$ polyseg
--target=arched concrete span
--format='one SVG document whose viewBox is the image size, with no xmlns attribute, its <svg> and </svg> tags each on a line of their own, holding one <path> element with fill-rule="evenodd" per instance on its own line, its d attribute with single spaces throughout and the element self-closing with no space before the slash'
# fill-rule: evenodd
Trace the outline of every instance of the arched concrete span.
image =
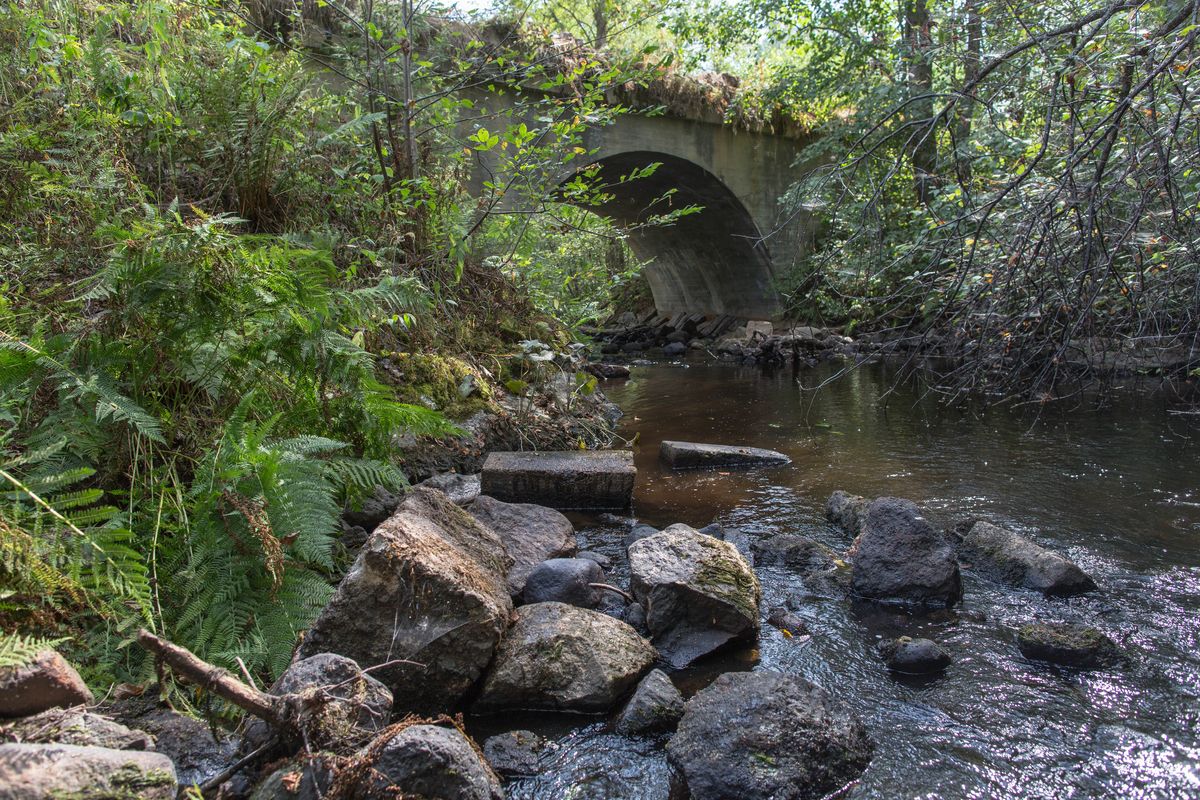
<svg viewBox="0 0 1200 800">
<path fill-rule="evenodd" d="M 715 175 L 687 160 L 661 152 L 633 151 L 610 155 L 592 163 L 600 167 L 600 177 L 612 199 L 600 206 L 588 207 L 632 229 L 630 244 L 637 257 L 650 262 L 645 271 L 658 310 L 666 315 L 681 312 L 725 313 L 743 317 L 774 318 L 779 312 L 770 255 L 764 247 L 757 224 L 742 202 Z M 691 205 L 703 206 L 701 213 L 684 216 L 671 225 L 635 228 L 653 215 Z M 617 179 L 655 163 L 661 164 L 651 176 L 620 183 Z M 676 192 L 655 204 L 672 189 Z"/>
<path fill-rule="evenodd" d="M 573 169 L 583 169 L 587 163 L 600 164 L 603 174 L 615 177 L 657 161 L 663 165 L 651 176 L 614 188 L 614 200 L 599 210 L 622 223 L 635 222 L 662 209 L 646 205 L 672 187 L 678 190 L 670 202 L 685 205 L 694 203 L 705 207 L 701 213 L 684 217 L 671 226 L 635 231 L 631 244 L 639 257 L 653 260 L 646 273 L 659 311 L 668 314 L 683 312 L 730 315 L 755 319 L 778 319 L 784 311 L 776 283 L 777 277 L 811 246 L 815 228 L 811 215 L 788 213 L 778 201 L 816 162 L 796 163 L 807 140 L 745 131 L 719 122 L 684 119 L 663 115 L 625 114 L 609 125 L 588 130 L 583 143 L 593 155 Z M 476 110 L 512 101 L 481 97 Z M 487 164 L 480 164 L 482 174 L 491 174 Z M 540 122 L 528 120 L 531 129 Z"/>
</svg>

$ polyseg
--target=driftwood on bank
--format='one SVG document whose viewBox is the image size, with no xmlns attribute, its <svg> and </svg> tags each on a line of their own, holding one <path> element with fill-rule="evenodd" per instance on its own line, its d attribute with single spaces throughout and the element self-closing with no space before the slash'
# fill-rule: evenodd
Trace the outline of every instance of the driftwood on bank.
<svg viewBox="0 0 1200 800">
<path fill-rule="evenodd" d="M 184 648 L 142 629 L 137 638 L 140 645 L 173 670 L 178 677 L 207 689 L 251 714 L 263 720 L 286 736 L 300 735 L 294 712 L 289 707 L 288 698 L 270 695 L 248 685 L 223 668 L 208 663 Z"/>
</svg>

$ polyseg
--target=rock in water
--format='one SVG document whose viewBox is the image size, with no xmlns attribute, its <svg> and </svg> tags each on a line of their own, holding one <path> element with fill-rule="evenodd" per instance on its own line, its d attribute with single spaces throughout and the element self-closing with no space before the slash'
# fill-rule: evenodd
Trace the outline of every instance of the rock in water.
<svg viewBox="0 0 1200 800">
<path fill-rule="evenodd" d="M 364 740 L 389 724 L 392 705 L 392 693 L 385 685 L 360 669 L 352 659 L 332 653 L 321 653 L 292 663 L 271 688 L 269 693 L 277 696 L 318 692 L 329 700 L 313 706 L 317 713 L 303 722 L 307 741 L 295 743 L 297 750 L 301 743 L 317 749 L 353 746 L 356 739 Z M 265 743 L 272 733 L 266 723 L 252 717 L 246 724 L 245 737 L 248 752 Z"/>
<path fill-rule="evenodd" d="M 546 746 L 546 741 L 535 732 L 524 730 L 515 730 L 489 737 L 483 744 L 484 757 L 495 771 L 504 776 L 525 776 L 537 774 L 539 757 Z"/>
<path fill-rule="evenodd" d="M 861 531 L 852 548 L 851 591 L 858 596 L 880 602 L 915 606 L 948 607 L 958 602 L 962 595 L 961 576 L 952 546 L 946 538 L 936 532 L 911 501 L 882 496 L 870 503 Z"/>
<path fill-rule="evenodd" d="M 574 527 L 566 517 L 554 509 L 530 504 L 506 503 L 482 494 L 466 508 L 470 513 L 499 536 L 514 563 L 507 576 L 510 594 L 516 598 L 524 589 L 527 578 L 536 566 L 546 560 L 573 556 L 577 549 Z"/>
<path fill-rule="evenodd" d="M 469 739 L 457 729 L 428 724 L 416 724 L 403 728 L 385 741 L 373 743 L 364 754 L 369 766 L 351 793 L 356 800 L 394 800 L 399 795 L 416 800 L 503 800 L 504 794 L 497 776 L 479 755 Z"/>
<path fill-rule="evenodd" d="M 559 509 L 620 510 L 630 507 L 636 473 L 631 450 L 597 450 L 593 451 L 490 452 L 482 469 L 482 490 L 485 494 L 509 502 L 533 502 Z"/>
<path fill-rule="evenodd" d="M 551 602 L 518 607 L 514 624 L 504 637 L 475 705 L 476 710 L 485 711 L 513 708 L 557 709 L 590 712 L 607 711 L 617 703 L 652 665 L 656 657 L 654 648 L 625 623 L 598 612 L 560 603 Z"/>
<path fill-rule="evenodd" d="M 94 699 L 92 693 L 72 666 L 57 651 L 46 649 L 37 653 L 32 661 L 22 666 L 0 667 L 0 717 L 18 717 L 36 714 L 54 707 L 65 707 L 92 703 Z"/>
<path fill-rule="evenodd" d="M 809 575 L 827 571 L 835 568 L 834 554 L 829 548 L 803 536 L 786 534 L 779 534 L 762 541 L 754 541 L 751 546 L 756 566 L 782 566 L 804 575 Z"/>
<path fill-rule="evenodd" d="M 684 775 L 692 800 L 806 800 L 822 798 L 857 778 L 869 763 L 874 747 L 861 721 L 817 687 L 800 678 L 772 671 L 725 673 L 689 701 L 678 730 L 667 746 L 669 761 Z"/>
<path fill-rule="evenodd" d="M 1048 595 L 1067 596 L 1086 592 L 1096 588 L 1094 581 L 1076 565 L 1066 557 L 1045 548 L 1018 534 L 984 521 L 977 521 L 961 542 L 960 553 L 973 562 L 975 566 L 1009 584 L 1036 590 Z"/>
<path fill-rule="evenodd" d="M 370 673 L 390 688 L 397 711 L 445 712 L 469 690 L 491 659 L 512 609 L 505 577 L 512 563 L 497 535 L 436 490 L 415 488 L 394 516 L 378 527 L 301 644 L 301 658 L 328 651 L 349 657 L 364 669 L 398 659 L 413 661 Z"/>
<path fill-rule="evenodd" d="M 684 701 L 682 695 L 665 673 L 656 668 L 645 676 L 617 720 L 616 729 L 620 734 L 629 735 L 653 734 L 673 730 L 684 712 Z"/>
<path fill-rule="evenodd" d="M 1022 627 L 1018 633 L 1018 645 L 1021 652 L 1027 659 L 1043 661 L 1064 666 L 1086 669 L 1104 668 L 1118 659 L 1119 651 L 1115 643 L 1099 630 L 1085 625 L 1068 623 L 1034 623 Z"/>
<path fill-rule="evenodd" d="M 948 653 L 936 643 L 928 639 L 903 636 L 880 645 L 879 651 L 890 669 L 899 673 L 916 675 L 940 672 L 950 665 L 952 661 Z"/>
<path fill-rule="evenodd" d="M 647 624 L 659 653 L 677 669 L 733 641 L 752 641 L 758 636 L 761 587 L 749 565 L 733 544 L 704 535 L 686 525 L 676 524 L 655 535 L 640 540 L 629 546 L 632 592 L 646 611 Z"/>
<path fill-rule="evenodd" d="M 594 588 L 591 584 L 604 582 L 604 572 L 594 560 L 578 558 L 557 558 L 540 563 L 529 575 L 522 598 L 526 604 L 546 602 L 560 602 L 584 608 L 593 608 L 599 603 L 601 590 Z"/>
<path fill-rule="evenodd" d="M 853 495 L 841 490 L 836 490 L 827 501 L 825 509 L 826 518 L 831 522 L 837 525 L 852 536 L 857 536 L 861 531 L 862 526 L 870 500 L 861 496 Z"/>
<path fill-rule="evenodd" d="M 174 800 L 177 789 L 175 768 L 170 759 L 160 753 L 58 744 L 2 744 L 0 748 L 0 798 L 7 800 L 32 800 L 46 798 L 94 798 L 98 800 L 124 798 L 143 800 Z"/>
<path fill-rule="evenodd" d="M 660 457 L 671 469 L 680 470 L 726 467 L 747 467 L 776 466 L 790 463 L 790 458 L 780 452 L 755 447 L 722 445 L 674 441 L 662 441 L 660 448 Z"/>
</svg>

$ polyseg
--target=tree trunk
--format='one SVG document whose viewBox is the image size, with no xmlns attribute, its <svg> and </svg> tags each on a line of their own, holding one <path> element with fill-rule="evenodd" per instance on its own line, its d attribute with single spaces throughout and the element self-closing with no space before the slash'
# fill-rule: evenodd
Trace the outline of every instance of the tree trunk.
<svg viewBox="0 0 1200 800">
<path fill-rule="evenodd" d="M 908 109 L 912 124 L 907 128 L 909 132 L 906 144 L 914 174 L 914 187 L 917 200 L 924 205 L 929 203 L 935 178 L 937 154 L 935 132 L 931 125 L 933 118 L 933 42 L 928 0 L 903 0 L 903 55 L 909 102 Z"/>
<path fill-rule="evenodd" d="M 965 0 L 965 48 L 962 87 L 971 86 L 978 76 L 981 62 L 982 34 L 982 20 L 979 8 L 979 0 Z M 975 103 L 966 99 L 959 99 L 956 108 L 955 142 L 956 154 L 955 164 L 960 183 L 964 184 L 970 179 L 971 171 L 969 140 L 971 134 Z"/>
</svg>

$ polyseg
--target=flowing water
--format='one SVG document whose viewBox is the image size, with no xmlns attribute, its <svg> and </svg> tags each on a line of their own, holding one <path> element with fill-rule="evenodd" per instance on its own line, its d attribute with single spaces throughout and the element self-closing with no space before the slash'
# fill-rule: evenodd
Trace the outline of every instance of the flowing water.
<svg viewBox="0 0 1200 800">
<path fill-rule="evenodd" d="M 940 409 L 877 365 L 852 371 L 815 391 L 832 369 L 773 372 L 716 364 L 650 364 L 634 368 L 631 380 L 605 390 L 625 411 L 621 434 L 638 437 L 634 515 L 657 527 L 680 521 L 699 527 L 715 520 L 755 538 L 795 532 L 844 551 L 849 537 L 823 520 L 823 504 L 834 488 L 869 496 L 886 494 L 914 499 L 936 524 L 976 515 L 1016 529 L 1070 556 L 1096 579 L 1101 590 L 1065 601 L 992 584 L 965 569 L 965 600 L 953 611 L 914 617 L 838 598 L 807 599 L 797 605 L 811 636 L 788 638 L 764 623 L 758 648 L 718 655 L 673 678 L 688 694 L 724 670 L 769 668 L 800 675 L 844 701 L 866 722 L 877 744 L 874 760 L 847 796 L 854 798 L 1200 798 L 1200 420 L 1149 398 L 1100 410 L 1084 408 L 1039 417 L 991 411 L 985 415 Z M 518 727 L 533 728 L 555 739 L 538 777 L 509 784 L 509 798 L 665 799 L 672 796 L 672 776 L 660 742 L 615 736 L 603 718 L 540 714 L 475 720 L 479 735 Z M 1080 672 L 1027 662 L 1015 648 L 1014 630 L 1031 620 L 1085 622 L 1103 630 L 1127 652 L 1125 663 L 1105 671 Z M 669 473 L 657 461 L 662 439 L 755 445 L 783 451 L 794 459 L 789 466 L 767 470 Z M 954 665 L 935 679 L 900 679 L 889 674 L 874 649 L 880 639 L 904 634 L 932 637 L 953 653 Z M 626 581 L 621 529 L 579 516 L 580 544 L 615 558 L 614 582 Z M 799 586 L 785 571 L 760 570 L 764 610 L 795 595 Z"/>
</svg>

